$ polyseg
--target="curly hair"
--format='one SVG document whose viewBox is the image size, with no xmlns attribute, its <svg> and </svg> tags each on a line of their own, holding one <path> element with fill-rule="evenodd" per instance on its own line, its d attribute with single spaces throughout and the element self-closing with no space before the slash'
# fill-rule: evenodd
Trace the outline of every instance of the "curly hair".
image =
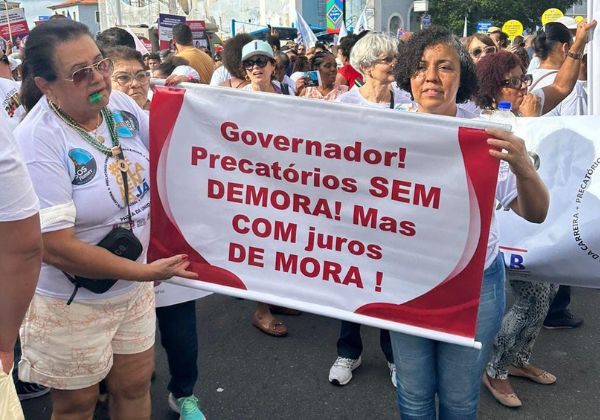
<svg viewBox="0 0 600 420">
<path fill-rule="evenodd" d="M 399 44 L 398 49 L 398 53 L 399 61 L 395 69 L 397 83 L 400 88 L 410 93 L 413 98 L 411 87 L 411 80 L 418 72 L 424 52 L 427 49 L 437 45 L 444 44 L 451 46 L 455 49 L 460 61 L 460 83 L 456 98 L 456 103 L 463 103 L 469 100 L 477 90 L 477 78 L 474 64 L 466 48 L 460 43 L 459 39 L 455 36 L 447 28 L 436 26 L 433 26 L 417 32 L 412 35 L 408 41 Z"/>
<path fill-rule="evenodd" d="M 516 67 L 520 67 L 524 74 L 526 70 L 520 58 L 516 54 L 502 50 L 495 54 L 487 55 L 478 62 L 476 68 L 479 81 L 479 89 L 474 98 L 477 105 L 482 108 L 492 108 L 496 98 L 503 87 L 503 82 L 510 71 Z"/>
<path fill-rule="evenodd" d="M 239 79 L 245 79 L 245 71 L 242 66 L 241 59 L 243 46 L 254 40 L 254 37 L 246 33 L 242 33 L 236 35 L 225 42 L 223 50 L 221 53 L 223 65 L 231 75 Z"/>
</svg>

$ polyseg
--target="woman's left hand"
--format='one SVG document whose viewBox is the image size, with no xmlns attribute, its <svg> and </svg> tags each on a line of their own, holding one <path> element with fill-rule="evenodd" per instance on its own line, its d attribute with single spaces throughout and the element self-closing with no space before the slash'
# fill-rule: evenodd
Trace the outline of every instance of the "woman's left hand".
<svg viewBox="0 0 600 420">
<path fill-rule="evenodd" d="M 497 149 L 490 149 L 489 154 L 494 157 L 508 162 L 513 173 L 519 178 L 526 178 L 536 174 L 535 169 L 528 154 L 524 140 L 515 135 L 511 132 L 500 129 L 493 128 L 489 128 L 485 131 L 491 136 L 486 142 L 491 146 L 493 146 Z"/>
</svg>

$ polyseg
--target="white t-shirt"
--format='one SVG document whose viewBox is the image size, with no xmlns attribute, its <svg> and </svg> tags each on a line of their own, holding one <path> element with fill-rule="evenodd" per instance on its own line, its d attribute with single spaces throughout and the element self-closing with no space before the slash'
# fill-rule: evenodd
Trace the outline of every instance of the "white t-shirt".
<svg viewBox="0 0 600 420">
<path fill-rule="evenodd" d="M 231 76 L 227 69 L 226 70 L 225 66 L 222 65 L 216 69 L 213 73 L 211 77 L 210 84 L 212 86 L 220 86 L 220 84 L 231 78 Z"/>
<path fill-rule="evenodd" d="M 587 105 L 588 101 L 587 97 L 587 93 L 583 85 L 579 83 L 576 83 L 574 88 L 571 92 L 562 102 L 549 112 L 542 116 L 562 116 L 587 115 Z M 550 85 L 554 82 L 557 74 L 556 70 L 546 69 L 536 69 L 531 73 L 533 77 L 532 85 L 535 84 L 533 93 L 543 98 L 543 93 L 539 94 L 543 87 Z M 554 73 L 547 76 L 541 79 L 544 75 L 554 72 Z M 540 81 L 536 84 L 539 79 Z"/>
<path fill-rule="evenodd" d="M 98 244 L 116 225 L 129 228 L 122 178 L 115 159 L 104 154 L 89 144 L 73 129 L 65 123 L 51 110 L 45 97 L 42 98 L 14 131 L 40 201 L 42 226 L 42 233 L 75 227 L 75 236 L 83 242 Z M 148 150 L 149 128 L 148 116 L 131 98 L 120 92 L 113 91 L 108 107 L 112 111 L 122 149 L 129 164 L 128 179 L 130 204 L 135 234 L 145 249 L 137 261 L 145 262 L 150 230 L 149 154 Z M 42 295 L 67 300 L 75 288 L 58 268 L 43 263 L 36 291 Z M 124 293 L 135 285 L 131 281 L 119 281 L 105 294 L 95 294 L 83 288 L 78 291 L 75 300 L 91 300 L 104 299 Z M 96 133 L 105 139 L 104 144 L 110 146 L 111 142 L 107 124 L 104 120 Z M 75 205 L 76 217 L 68 217 L 68 207 Z"/>
<path fill-rule="evenodd" d="M 518 195 L 516 177 L 510 169 L 509 164 L 504 161 L 500 161 L 498 180 L 496 188 L 495 197 L 504 209 L 508 209 L 513 201 Z M 499 251 L 499 232 L 494 210 L 492 214 L 484 268 L 488 268 L 495 260 Z M 456 117 L 470 119 L 477 118 L 476 115 L 458 106 L 457 107 L 457 113 Z"/>
<path fill-rule="evenodd" d="M 26 219 L 36 214 L 39 210 L 38 200 L 25 165 L 20 154 L 14 138 L 12 134 L 7 127 L 7 118 L 0 115 L 0 182 L 2 186 L 0 189 L 0 222 L 6 222 Z"/>
<path fill-rule="evenodd" d="M 372 102 L 364 98 L 360 92 L 359 86 L 355 86 L 347 92 L 339 96 L 336 100 L 337 102 L 354 104 L 362 106 L 385 109 L 389 109 L 391 105 L 390 103 L 380 103 Z M 410 95 L 406 92 L 398 88 L 394 82 L 391 87 L 394 96 L 394 104 L 393 108 L 396 108 L 403 104 L 411 103 Z"/>
<path fill-rule="evenodd" d="M 20 83 L 16 82 L 16 81 L 3 78 L 0 78 L 0 102 L 1 108 L 0 112 L 7 117 L 6 122 L 12 131 L 19 123 L 25 114 L 25 110 L 21 104 L 19 90 L 20 92 Z"/>
<path fill-rule="evenodd" d="M 536 70 L 538 69 L 540 65 L 540 61 L 539 57 L 535 56 L 533 56 L 530 61 L 529 65 L 527 69 L 527 74 L 531 74 Z"/>
</svg>

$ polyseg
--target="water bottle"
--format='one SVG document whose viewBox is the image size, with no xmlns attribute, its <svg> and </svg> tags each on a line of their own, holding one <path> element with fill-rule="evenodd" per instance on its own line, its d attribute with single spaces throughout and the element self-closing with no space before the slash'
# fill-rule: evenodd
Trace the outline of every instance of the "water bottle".
<svg viewBox="0 0 600 420">
<path fill-rule="evenodd" d="M 498 109 L 493 112 L 490 117 L 491 121 L 503 124 L 510 125 L 513 129 L 516 124 L 516 118 L 515 114 L 511 110 L 512 106 L 511 102 L 507 101 L 500 101 L 498 104 Z"/>
</svg>

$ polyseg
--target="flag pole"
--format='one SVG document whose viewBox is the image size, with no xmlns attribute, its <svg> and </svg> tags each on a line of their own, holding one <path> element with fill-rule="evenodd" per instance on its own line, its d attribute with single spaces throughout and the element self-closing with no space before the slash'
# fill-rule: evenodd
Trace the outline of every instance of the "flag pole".
<svg viewBox="0 0 600 420">
<path fill-rule="evenodd" d="M 12 32 L 10 20 L 10 17 L 8 9 L 8 1 L 6 0 L 4 1 L 5 5 L 5 12 L 7 20 L 8 29 L 9 33 L 9 39 L 12 43 L 13 42 L 12 37 Z"/>
</svg>

